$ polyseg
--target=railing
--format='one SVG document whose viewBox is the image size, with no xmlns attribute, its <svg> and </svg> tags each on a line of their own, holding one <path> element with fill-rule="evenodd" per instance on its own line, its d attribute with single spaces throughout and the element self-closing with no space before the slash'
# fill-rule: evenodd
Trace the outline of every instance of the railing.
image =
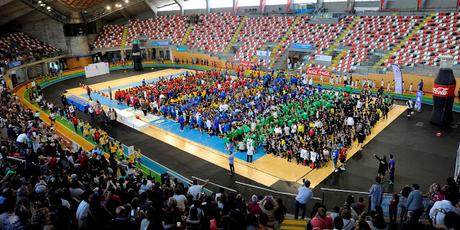
<svg viewBox="0 0 460 230">
<path fill-rule="evenodd" d="M 264 191 L 271 193 L 280 195 L 284 195 L 293 197 L 297 196 L 297 194 L 285 192 L 282 192 L 266 188 L 265 188 L 258 186 L 238 181 L 235 181 L 236 184 L 252 188 Z M 322 198 L 316 197 L 311 198 L 314 200 L 322 201 Z"/>
<path fill-rule="evenodd" d="M 198 181 L 204 182 L 210 184 L 219 188 L 221 188 L 229 191 L 235 193 L 237 193 L 237 190 L 232 189 L 221 185 L 215 183 L 208 180 L 206 180 L 199 178 L 195 176 L 192 176 L 192 179 L 196 179 Z"/>
</svg>

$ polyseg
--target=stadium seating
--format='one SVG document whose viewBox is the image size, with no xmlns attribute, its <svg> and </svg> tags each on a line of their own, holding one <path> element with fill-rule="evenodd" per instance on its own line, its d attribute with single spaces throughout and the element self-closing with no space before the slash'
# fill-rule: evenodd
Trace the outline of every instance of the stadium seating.
<svg viewBox="0 0 460 230">
<path fill-rule="evenodd" d="M 341 72 L 348 72 L 354 66 L 360 65 L 367 60 L 370 52 L 376 52 L 385 53 L 391 50 L 395 45 L 403 40 L 421 20 L 422 16 L 362 16 L 357 25 L 352 29 L 351 29 L 339 45 L 344 46 L 350 49 L 342 56 L 334 70 Z"/>
<path fill-rule="evenodd" d="M 49 44 L 43 42 L 37 39 L 23 33 L 19 32 L 17 33 L 11 33 L 0 37 L 0 60 L 2 60 L 2 64 L 8 65 L 8 63 L 15 61 L 20 61 L 21 63 L 25 63 L 39 60 L 43 58 L 57 55 L 60 51 L 59 49 Z"/>
<path fill-rule="evenodd" d="M 151 18 L 143 20 L 138 19 L 129 21 L 129 29 L 127 42 L 126 46 L 131 46 L 133 39 L 140 35 L 145 35 L 147 39 L 156 40 L 163 40 L 170 39 L 173 44 L 179 44 L 187 29 L 186 17 L 177 15 L 169 15 L 167 16 L 160 16 L 155 18 Z"/>
<path fill-rule="evenodd" d="M 301 16 L 298 24 L 290 30 L 291 35 L 281 41 L 295 19 L 291 16 L 273 16 L 249 17 L 236 39 L 236 44 L 241 44 L 234 57 L 238 62 L 251 64 L 256 61 L 255 55 L 257 50 L 268 50 L 268 46 L 283 41 L 272 58 L 280 58 L 293 43 L 314 44 L 316 50 L 309 57 L 310 61 L 314 59 L 314 55 L 322 53 L 330 48 L 332 44 L 344 49 L 329 69 L 339 72 L 350 72 L 354 66 L 365 65 L 373 65 L 368 56 L 377 53 L 390 56 L 387 60 L 377 63 L 379 65 L 389 66 L 394 63 L 404 66 L 411 66 L 415 64 L 436 66 L 440 63 L 439 55 L 453 55 L 455 64 L 460 63 L 459 47 L 460 49 L 459 13 L 438 13 L 430 20 L 421 16 L 355 16 L 348 16 L 339 20 L 338 24 L 334 25 L 324 24 L 309 24 L 310 16 Z M 196 48 L 214 54 L 223 52 L 235 33 L 242 18 L 234 15 L 229 12 L 223 13 L 213 13 L 200 16 L 200 22 L 193 26 L 186 44 L 192 48 Z M 186 33 L 188 25 L 187 17 L 176 15 L 172 16 L 162 16 L 142 20 L 138 19 L 130 21 L 126 45 L 130 46 L 133 39 L 140 35 L 153 40 L 170 39 L 173 44 L 180 44 Z M 95 48 L 106 48 L 119 47 L 122 39 L 122 33 L 123 27 L 118 25 L 106 25 L 94 43 Z M 354 19 L 358 23 L 352 28 L 347 28 Z M 266 60 L 259 60 L 261 65 L 267 65 Z"/>
<path fill-rule="evenodd" d="M 281 56 L 286 50 L 288 48 L 294 43 L 312 44 L 315 45 L 316 51 L 310 55 L 310 60 L 314 60 L 314 54 L 320 54 L 329 48 L 332 43 L 336 40 L 339 34 L 343 31 L 353 18 L 352 16 L 348 16 L 345 18 L 339 21 L 339 23 L 335 25 L 325 24 L 309 24 L 310 16 L 302 16 L 298 25 L 294 28 L 290 37 L 283 43 L 282 48 L 277 52 L 277 57 Z"/>
<path fill-rule="evenodd" d="M 213 13 L 205 15 L 200 15 L 200 22 L 194 26 L 193 31 L 190 35 L 189 40 L 187 44 L 193 48 L 200 48 L 208 51 L 214 54 L 218 52 L 223 52 L 228 43 L 231 39 L 235 31 L 238 26 L 240 20 L 240 16 L 235 16 L 230 12 L 223 13 Z"/>
<path fill-rule="evenodd" d="M 459 50 L 460 46 L 460 28 L 459 13 L 437 13 L 433 19 L 429 20 L 427 24 L 410 39 L 406 41 L 403 47 L 395 53 L 385 62 L 384 66 L 391 66 L 392 63 L 404 66 L 412 66 L 416 64 L 435 66 L 439 66 L 440 62 L 439 56 L 446 55 L 450 55 L 454 57 L 454 64 L 458 64 L 460 60 Z"/>
<path fill-rule="evenodd" d="M 122 38 L 122 35 L 124 27 L 123 25 L 105 25 L 102 30 L 101 32 L 96 39 L 94 43 L 94 47 L 97 48 L 107 48 L 120 47 Z"/>
<path fill-rule="evenodd" d="M 290 16 L 286 17 L 282 16 L 271 16 L 267 17 L 255 17 L 249 18 L 245 27 L 241 32 L 239 36 L 237 41 L 243 43 L 242 47 L 236 52 L 235 58 L 241 61 L 251 61 L 252 58 L 260 48 L 268 43 L 278 42 L 280 38 L 282 38 L 290 26 L 294 18 Z M 265 61 L 262 61 L 261 65 L 266 65 Z"/>
</svg>

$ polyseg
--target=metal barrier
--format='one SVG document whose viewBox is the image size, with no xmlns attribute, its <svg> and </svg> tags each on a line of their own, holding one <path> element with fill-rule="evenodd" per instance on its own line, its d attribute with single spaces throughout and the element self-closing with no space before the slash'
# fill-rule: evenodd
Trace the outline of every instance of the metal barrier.
<svg viewBox="0 0 460 230">
<path fill-rule="evenodd" d="M 196 179 L 196 180 L 210 184 L 215 186 L 219 188 L 222 188 L 231 192 L 236 193 L 237 193 L 237 190 L 232 189 L 218 184 L 212 182 L 208 180 L 206 180 L 193 176 L 192 175 L 192 179 Z"/>
<path fill-rule="evenodd" d="M 282 192 L 266 188 L 265 188 L 258 186 L 245 183 L 239 181 L 235 181 L 235 183 L 248 187 L 254 188 L 260 190 L 266 191 L 267 192 L 276 194 L 289 196 L 294 197 L 298 196 L 297 195 L 297 194 L 285 192 Z M 312 197 L 313 201 L 314 200 L 322 201 L 322 198 L 316 197 Z"/>
</svg>

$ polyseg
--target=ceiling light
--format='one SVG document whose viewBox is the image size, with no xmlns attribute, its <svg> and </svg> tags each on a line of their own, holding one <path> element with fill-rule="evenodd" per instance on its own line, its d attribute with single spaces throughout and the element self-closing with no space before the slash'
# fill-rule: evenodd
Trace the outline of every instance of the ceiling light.
<svg viewBox="0 0 460 230">
<path fill-rule="evenodd" d="M 117 8 L 121 8 L 122 6 L 123 5 L 116 3 L 118 4 L 115 4 L 116 9 Z"/>
<path fill-rule="evenodd" d="M 38 4 L 41 4 L 43 2 L 40 0 L 38 2 Z"/>
<path fill-rule="evenodd" d="M 41 8 L 42 7 L 46 6 L 46 4 L 42 3 L 40 3 Z"/>
<path fill-rule="evenodd" d="M 111 10 L 111 6 L 109 5 L 107 5 L 106 8 L 106 10 Z"/>
<path fill-rule="evenodd" d="M 47 10 L 51 10 L 51 7 L 49 6 L 46 7 Z"/>
<path fill-rule="evenodd" d="M 129 2 L 129 0 L 124 0 L 124 1 L 127 5 Z"/>
</svg>

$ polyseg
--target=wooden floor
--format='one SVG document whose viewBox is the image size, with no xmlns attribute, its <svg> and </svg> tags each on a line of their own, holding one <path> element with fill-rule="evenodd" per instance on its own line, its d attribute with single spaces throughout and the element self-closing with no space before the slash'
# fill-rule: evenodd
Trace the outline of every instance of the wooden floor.
<svg viewBox="0 0 460 230">
<path fill-rule="evenodd" d="M 107 86 L 114 87 L 131 84 L 132 83 L 140 82 L 144 79 L 147 81 L 157 78 L 174 74 L 177 74 L 186 71 L 195 72 L 194 70 L 182 69 L 167 69 L 163 70 L 152 72 L 142 74 L 125 78 L 118 79 L 104 82 L 96 84 L 90 85 L 90 88 L 96 91 L 105 90 L 109 88 Z M 67 89 L 67 94 L 78 95 L 86 93 L 86 89 L 82 88 Z M 130 88 L 129 86 L 125 88 Z"/>
<path fill-rule="evenodd" d="M 235 167 L 236 173 L 266 186 L 270 186 L 280 180 L 300 183 L 303 178 L 308 178 L 311 182 L 313 188 L 317 185 L 333 172 L 333 168 L 332 163 L 318 169 L 311 169 L 286 160 L 275 157 L 272 155 L 266 155 L 253 163 L 249 164 L 239 159 L 235 159 Z M 227 155 L 221 152 L 166 131 L 152 125 L 150 125 L 141 131 L 150 136 L 175 147 L 183 150 L 193 155 L 225 169 L 228 169 L 228 162 Z M 135 76 L 106 82 L 92 85 L 90 87 L 97 90 L 106 89 L 108 86 L 115 87 L 141 81 L 144 79 L 148 80 L 184 71 L 185 69 L 167 69 L 159 71 Z M 365 145 L 402 113 L 406 110 L 404 106 L 395 105 L 389 113 L 388 119 L 379 121 L 372 130 L 372 134 L 367 137 L 364 143 Z M 78 96 L 85 93 L 84 89 L 80 88 L 68 89 L 68 94 L 72 94 Z M 358 143 L 354 142 L 347 156 L 348 159 L 358 152 L 356 147 Z"/>
</svg>

